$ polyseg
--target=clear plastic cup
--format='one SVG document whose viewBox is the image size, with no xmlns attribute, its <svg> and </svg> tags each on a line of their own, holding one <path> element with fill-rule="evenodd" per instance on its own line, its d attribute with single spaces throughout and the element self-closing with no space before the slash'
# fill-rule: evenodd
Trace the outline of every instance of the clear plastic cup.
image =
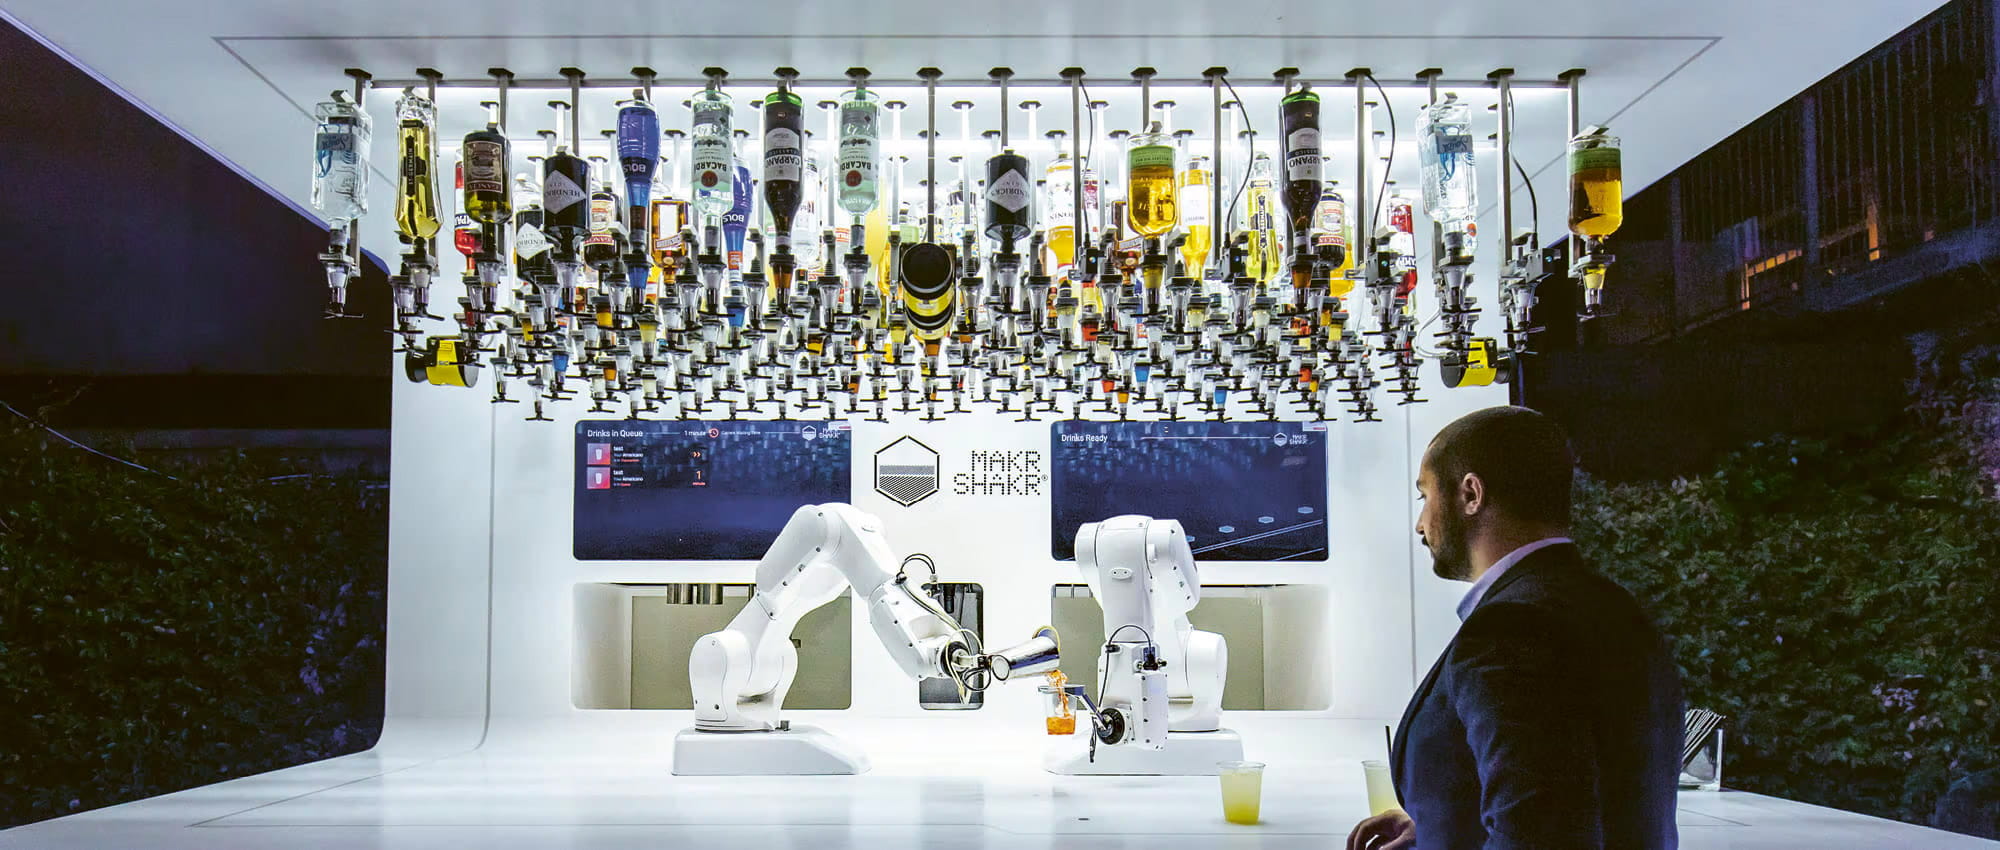
<svg viewBox="0 0 2000 850">
<path fill-rule="evenodd" d="M 1257 824 L 1260 819 L 1261 787 L 1265 764 L 1258 762 L 1230 761 L 1219 763 L 1219 776 L 1222 801 L 1225 818 L 1229 823 L 1244 824 Z"/>
<path fill-rule="evenodd" d="M 1389 766 L 1386 762 L 1378 760 L 1363 760 L 1362 765 L 1364 771 L 1370 816 L 1379 815 L 1387 811 L 1399 808 L 1400 804 L 1394 789 Z"/>
</svg>

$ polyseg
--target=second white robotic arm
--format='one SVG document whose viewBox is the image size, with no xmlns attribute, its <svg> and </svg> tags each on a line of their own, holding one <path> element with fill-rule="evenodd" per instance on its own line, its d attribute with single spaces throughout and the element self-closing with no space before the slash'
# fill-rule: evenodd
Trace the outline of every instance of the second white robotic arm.
<svg viewBox="0 0 2000 850">
<path fill-rule="evenodd" d="M 1106 633 L 1102 690 L 1096 710 L 1098 740 L 1109 745 L 1127 744 L 1163 750 L 1167 732 L 1203 732 L 1219 730 L 1223 686 L 1227 663 L 1226 645 L 1220 635 L 1193 629 L 1187 615 L 1200 599 L 1199 575 L 1182 527 L 1174 520 L 1127 515 L 1081 526 L 1075 544 L 1079 569 L 1102 608 Z"/>
</svg>

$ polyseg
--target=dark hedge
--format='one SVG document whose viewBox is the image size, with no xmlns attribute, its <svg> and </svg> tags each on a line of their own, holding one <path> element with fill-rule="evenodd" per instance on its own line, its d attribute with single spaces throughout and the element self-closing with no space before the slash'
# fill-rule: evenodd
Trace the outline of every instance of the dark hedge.
<svg viewBox="0 0 2000 850">
<path fill-rule="evenodd" d="M 1974 451 L 1940 430 L 1912 427 L 1829 439 L 1780 439 L 1757 443 L 1730 456 L 1708 475 L 1672 482 L 1609 486 L 1580 477 L 1576 537 L 1594 563 L 1645 601 L 1673 642 L 1691 703 L 1729 715 L 1724 784 L 1731 787 L 1917 823 L 1929 823 L 1948 785 L 2000 765 L 2000 686 L 2000 507 Z"/>
<path fill-rule="evenodd" d="M 87 454 L 17 420 L 0 423 L 0 730 L 0 828 L 367 749 L 380 734 L 388 491 L 377 482 L 313 473 L 308 463 L 242 454 L 159 468 L 179 481 Z"/>
</svg>

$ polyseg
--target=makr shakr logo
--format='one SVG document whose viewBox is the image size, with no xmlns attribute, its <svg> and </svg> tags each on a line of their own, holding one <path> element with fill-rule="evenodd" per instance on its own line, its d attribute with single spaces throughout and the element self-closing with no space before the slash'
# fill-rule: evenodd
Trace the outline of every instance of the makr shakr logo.
<svg viewBox="0 0 2000 850">
<path fill-rule="evenodd" d="M 904 506 L 910 506 L 936 493 L 940 477 L 938 452 L 912 437 L 904 436 L 875 452 L 874 488 L 877 492 Z"/>
</svg>

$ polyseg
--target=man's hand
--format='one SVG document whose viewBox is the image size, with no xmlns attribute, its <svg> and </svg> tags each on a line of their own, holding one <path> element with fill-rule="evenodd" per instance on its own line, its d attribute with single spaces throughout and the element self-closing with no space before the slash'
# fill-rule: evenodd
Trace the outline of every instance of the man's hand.
<svg viewBox="0 0 2000 850">
<path fill-rule="evenodd" d="M 1393 809 L 1364 820 L 1351 832 L 1347 845 L 1347 850 L 1409 850 L 1415 847 L 1416 831 L 1412 819 L 1400 809 Z"/>
</svg>

